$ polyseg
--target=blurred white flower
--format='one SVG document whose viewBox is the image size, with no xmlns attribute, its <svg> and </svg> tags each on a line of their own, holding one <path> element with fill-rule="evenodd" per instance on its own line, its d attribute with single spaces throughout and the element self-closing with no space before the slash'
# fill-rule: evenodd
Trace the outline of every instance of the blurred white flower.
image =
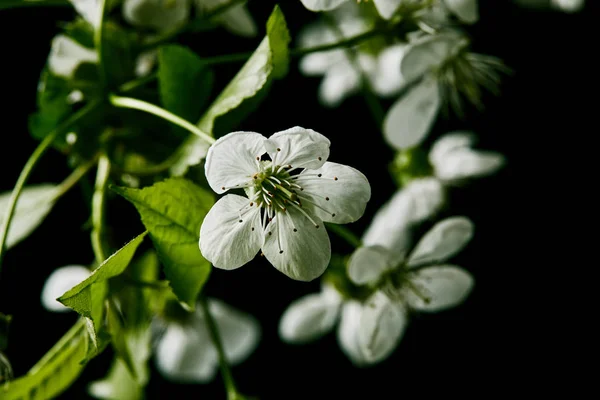
<svg viewBox="0 0 600 400">
<path fill-rule="evenodd" d="M 232 33 L 240 36 L 251 37 L 258 35 L 258 29 L 251 15 L 247 9 L 245 4 L 240 3 L 229 8 L 214 19 L 218 22 L 226 29 Z M 199 16 L 213 11 L 220 7 L 224 6 L 230 3 L 230 0 L 194 0 L 197 12 Z"/>
<path fill-rule="evenodd" d="M 178 322 L 169 321 L 163 330 L 155 326 L 155 332 L 161 331 L 155 352 L 155 364 L 160 373 L 167 379 L 184 383 L 206 383 L 212 380 L 215 376 L 219 366 L 217 349 L 213 344 L 202 307 L 198 306 L 192 314 L 186 320 Z M 236 365 L 247 359 L 256 348 L 260 340 L 261 330 L 259 323 L 250 315 L 240 311 L 216 299 L 208 299 L 209 310 L 215 321 L 222 343 L 225 356 L 229 364 Z"/>
<path fill-rule="evenodd" d="M 163 31 L 173 29 L 187 22 L 190 12 L 190 0 L 125 0 L 122 7 L 123 18 L 132 25 L 138 27 L 154 29 L 158 31 Z"/>
<path fill-rule="evenodd" d="M 56 300 L 66 292 L 84 280 L 88 278 L 91 272 L 87 267 L 80 265 L 68 265 L 54 270 L 46 280 L 41 295 L 41 303 L 47 310 L 55 312 L 63 312 L 72 311 L 72 309 L 65 306 Z"/>
<path fill-rule="evenodd" d="M 101 14 L 100 13 L 100 0 L 69 0 L 77 12 L 82 18 L 88 22 L 96 29 L 100 23 Z"/>
<path fill-rule="evenodd" d="M 348 275 L 356 285 L 371 285 L 379 288 L 365 303 L 356 326 L 355 339 L 362 355 L 368 363 L 377 363 L 388 357 L 393 351 L 402 337 L 408 322 L 408 314 L 410 310 L 429 312 L 441 311 L 462 303 L 471 291 L 474 283 L 472 276 L 464 270 L 456 266 L 442 263 L 462 249 L 473 236 L 473 223 L 465 217 L 452 217 L 439 222 L 424 235 L 407 257 L 398 260 L 396 249 L 385 242 L 358 248 L 351 257 L 348 264 Z"/>
<path fill-rule="evenodd" d="M 585 0 L 514 0 L 517 4 L 524 7 L 539 8 L 549 8 L 569 13 L 572 13 L 580 11 L 584 8 L 585 4 Z"/>
<path fill-rule="evenodd" d="M 48 68 L 52 74 L 69 79 L 72 78 L 77 68 L 83 63 L 97 63 L 98 58 L 96 53 L 93 49 L 89 49 L 81 45 L 66 35 L 59 34 L 54 37 L 51 44 L 51 50 L 48 59 Z"/>
<path fill-rule="evenodd" d="M 323 222 L 342 224 L 357 221 L 363 214 L 371 194 L 370 185 L 365 176 L 354 168 L 328 161 L 330 141 L 324 136 L 312 130 L 296 127 L 273 134 L 269 139 L 256 132 L 233 132 L 217 140 L 209 149 L 206 159 L 205 169 L 208 183 L 216 193 L 221 194 L 232 189 L 244 188 L 247 197 L 231 194 L 222 197 L 211 209 L 201 225 L 199 245 L 202 253 L 215 267 L 229 270 L 238 268 L 252 260 L 260 248 L 268 260 L 279 270 L 293 279 L 307 281 L 315 279 L 325 271 L 331 256 L 330 241 Z M 269 154 L 270 161 L 262 160 L 263 154 Z"/>
<path fill-rule="evenodd" d="M 363 356 L 357 342 L 356 337 L 358 326 L 363 309 L 361 302 L 351 298 L 345 298 L 331 284 L 323 283 L 321 293 L 309 294 L 298 299 L 291 303 L 282 315 L 279 325 L 279 335 L 285 342 L 293 344 L 304 344 L 315 340 L 332 331 L 337 323 L 337 342 L 344 353 L 356 366 L 362 366 L 366 364 L 366 360 Z"/>
</svg>

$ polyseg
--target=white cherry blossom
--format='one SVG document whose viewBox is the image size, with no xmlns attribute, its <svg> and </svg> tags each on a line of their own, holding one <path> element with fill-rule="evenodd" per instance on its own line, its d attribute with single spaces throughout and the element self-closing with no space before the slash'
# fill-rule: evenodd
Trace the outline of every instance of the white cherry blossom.
<svg viewBox="0 0 600 400">
<path fill-rule="evenodd" d="M 158 31 L 163 31 L 173 29 L 187 22 L 190 12 L 190 0 L 125 0 L 122 7 L 122 11 L 124 19 L 133 26 L 154 29 Z"/>
<path fill-rule="evenodd" d="M 325 271 L 331 256 L 330 241 L 322 222 L 342 224 L 356 221 L 363 214 L 371 193 L 370 185 L 365 176 L 354 168 L 328 161 L 330 141 L 324 136 L 312 130 L 299 127 L 295 127 L 274 134 L 268 139 L 256 132 L 233 132 L 217 140 L 208 151 L 205 168 L 208 183 L 215 192 L 221 194 L 232 189 L 244 189 L 247 197 L 229 193 L 216 202 L 205 218 L 201 227 L 199 244 L 202 255 L 216 267 L 229 270 L 238 268 L 252 260 L 260 249 L 266 258 L 279 270 L 293 279 L 307 281 L 315 279 Z M 262 160 L 267 153 L 271 160 Z"/>
<path fill-rule="evenodd" d="M 55 312 L 63 312 L 72 311 L 72 309 L 65 306 L 56 300 L 66 292 L 84 280 L 88 278 L 91 272 L 87 267 L 80 265 L 68 265 L 54 270 L 47 279 L 42 290 L 41 297 L 42 304 L 47 310 Z"/>
<path fill-rule="evenodd" d="M 92 49 L 87 48 L 81 45 L 66 35 L 59 34 L 54 37 L 51 44 L 51 48 L 48 60 L 48 67 L 51 73 L 57 76 L 63 77 L 68 79 L 73 77 L 73 75 L 79 66 L 83 63 L 97 63 L 98 57 L 97 52 Z"/>
<path fill-rule="evenodd" d="M 162 330 L 155 325 L 155 332 L 161 331 L 155 351 L 155 364 L 159 372 L 166 378 L 173 381 L 185 383 L 208 383 L 215 377 L 219 367 L 218 352 L 211 339 L 206 320 L 202 307 L 198 306 L 190 316 L 181 322 L 169 321 Z M 228 305 L 216 299 L 208 299 L 209 312 L 214 319 L 221 339 L 225 356 L 229 364 L 234 365 L 239 364 L 249 357 L 256 348 L 259 342 L 261 334 L 261 328 L 255 318 Z"/>
<path fill-rule="evenodd" d="M 408 322 L 409 311 L 437 312 L 456 306 L 464 301 L 472 289 L 474 282 L 472 276 L 466 271 L 457 266 L 443 263 L 449 258 L 456 254 L 466 245 L 473 235 L 473 223 L 465 217 L 452 217 L 439 222 L 429 230 L 406 257 L 398 258 L 397 249 L 388 242 L 375 243 L 356 249 L 348 263 L 348 275 L 356 285 L 369 285 L 378 288 L 365 303 L 354 333 L 359 350 L 367 362 L 374 363 L 381 361 L 391 354 L 401 339 Z"/>
</svg>

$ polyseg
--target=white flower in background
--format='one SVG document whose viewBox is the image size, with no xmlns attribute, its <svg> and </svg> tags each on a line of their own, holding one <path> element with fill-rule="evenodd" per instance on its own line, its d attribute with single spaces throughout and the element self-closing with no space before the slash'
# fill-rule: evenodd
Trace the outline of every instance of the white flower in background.
<svg viewBox="0 0 600 400">
<path fill-rule="evenodd" d="M 183 322 L 168 322 L 157 344 L 155 352 L 155 364 L 160 373 L 166 378 L 174 381 L 188 383 L 205 383 L 211 381 L 215 376 L 219 366 L 217 349 L 212 342 L 203 311 L 201 307 L 196 307 L 195 311 Z M 226 359 L 232 365 L 238 364 L 248 358 L 258 345 L 261 334 L 260 324 L 250 315 L 239 311 L 216 299 L 208 299 L 209 310 L 216 323 L 222 343 Z"/>
<path fill-rule="evenodd" d="M 496 172 L 500 168 L 504 165 L 505 158 L 501 153 L 473 149 L 472 146 L 475 140 L 475 136 L 468 132 L 457 131 L 445 135 L 436 140 L 429 153 L 429 161 L 433 168 L 435 177 L 445 185 L 452 185 L 467 179 L 486 176 Z"/>
<path fill-rule="evenodd" d="M 513 0 L 518 4 L 524 7 L 539 8 L 551 8 L 556 10 L 565 12 L 572 13 L 580 11 L 584 8 L 585 4 L 585 0 Z"/>
<path fill-rule="evenodd" d="M 59 34 L 54 37 L 51 44 L 51 50 L 48 59 L 48 68 L 52 74 L 69 79 L 72 78 L 77 68 L 83 63 L 97 63 L 98 58 L 97 54 L 93 49 L 89 49 L 81 45 L 66 35 Z"/>
<path fill-rule="evenodd" d="M 47 279 L 42 290 L 41 297 L 42 304 L 47 310 L 55 312 L 63 312 L 72 311 L 72 309 L 65 306 L 56 300 L 66 292 L 84 280 L 88 278 L 91 272 L 87 267 L 80 265 L 69 265 L 54 270 Z"/>
<path fill-rule="evenodd" d="M 78 14 L 85 20 L 91 24 L 95 29 L 99 26 L 100 22 L 101 15 L 100 11 L 100 0 L 69 0 L 75 9 Z"/>
<path fill-rule="evenodd" d="M 474 282 L 472 276 L 466 271 L 454 265 L 444 264 L 446 260 L 461 250 L 473 236 L 473 223 L 465 217 L 452 217 L 439 222 L 424 235 L 407 257 L 398 260 L 396 249 L 385 242 L 358 248 L 351 257 L 348 263 L 348 275 L 356 285 L 371 285 L 379 288 L 366 302 L 356 327 L 355 337 L 362 356 L 370 363 L 375 363 L 383 360 L 391 354 L 401 339 L 408 322 L 409 311 L 437 312 L 456 306 L 464 301 L 472 289 Z"/>
<path fill-rule="evenodd" d="M 462 22 L 469 23 L 473 23 L 477 21 L 478 17 L 478 11 L 477 0 L 439 0 L 430 6 L 442 6 L 450 12 L 458 17 Z M 375 7 L 382 18 L 387 20 L 391 19 L 402 6 L 418 6 L 423 1 L 417 0 L 372 0 Z M 345 3 L 361 2 L 361 0 L 301 0 L 302 4 L 308 9 L 312 11 L 328 11 L 333 10 Z"/>
<path fill-rule="evenodd" d="M 158 31 L 170 30 L 187 22 L 190 12 L 190 0 L 125 0 L 122 7 L 122 11 L 124 19 L 133 26 L 154 29 Z"/>
<path fill-rule="evenodd" d="M 456 56 L 467 44 L 465 39 L 461 35 L 450 33 L 423 36 L 408 46 L 401 60 L 400 67 L 401 74 L 407 83 L 418 82 L 408 88 L 389 109 L 384 120 L 383 129 L 385 139 L 396 149 L 403 149 L 416 146 L 423 140 L 431 128 L 441 107 L 442 102 L 438 71 L 450 59 Z"/>
<path fill-rule="evenodd" d="M 332 331 L 337 323 L 337 340 L 340 347 L 345 354 L 355 365 L 360 366 L 366 363 L 358 345 L 355 334 L 358 330 L 358 325 L 363 308 L 361 302 L 354 299 L 343 297 L 331 284 L 323 283 L 321 292 L 309 294 L 298 299 L 290 304 L 280 319 L 279 332 L 281 339 L 288 343 L 297 344 L 304 344 L 315 340 Z"/>
<path fill-rule="evenodd" d="M 251 15 L 247 9 L 245 4 L 240 3 L 229 8 L 214 19 L 218 22 L 226 29 L 232 33 L 240 36 L 249 37 L 257 36 L 258 29 Z M 204 14 L 209 13 L 220 7 L 229 4 L 230 0 L 194 0 L 197 12 L 200 17 Z"/>
<path fill-rule="evenodd" d="M 331 256 L 330 241 L 323 222 L 342 224 L 355 221 L 362 216 L 371 194 L 369 182 L 363 174 L 351 167 L 327 161 L 329 154 L 330 140 L 313 130 L 296 127 L 274 134 L 268 139 L 260 134 L 252 132 L 233 132 L 217 140 L 210 148 L 207 155 L 205 169 L 208 182 L 216 193 L 221 194 L 231 189 L 244 188 L 247 197 L 233 194 L 228 194 L 217 201 L 205 218 L 201 227 L 199 245 L 202 253 L 215 267 L 230 270 L 240 267 L 253 259 L 260 248 L 266 258 L 279 270 L 293 279 L 307 281 L 315 279 L 325 271 Z M 266 153 L 271 160 L 261 160 Z"/>
<path fill-rule="evenodd" d="M 307 54 L 300 60 L 299 69 L 306 76 L 324 76 L 319 88 L 319 99 L 325 106 L 334 107 L 340 105 L 344 99 L 360 91 L 363 84 L 363 76 L 373 91 L 380 96 L 389 96 L 398 93 L 403 87 L 405 82 L 400 72 L 399 66 L 406 44 L 399 43 L 388 47 L 374 54 L 372 52 L 362 51 L 360 46 L 354 49 L 356 56 L 352 55 L 351 51 L 341 48 Z M 299 33 L 299 43 L 302 48 L 307 48 L 336 43 L 344 39 L 350 38 L 373 29 L 373 22 L 361 17 L 352 6 L 348 7 L 344 6 L 332 13 L 337 23 L 337 30 L 324 22 L 318 22 L 309 25 Z"/>
</svg>

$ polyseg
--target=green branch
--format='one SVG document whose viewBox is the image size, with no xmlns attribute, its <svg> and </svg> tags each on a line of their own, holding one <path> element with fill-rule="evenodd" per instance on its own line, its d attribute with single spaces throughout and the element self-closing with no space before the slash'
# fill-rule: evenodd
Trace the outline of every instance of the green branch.
<svg viewBox="0 0 600 400">
<path fill-rule="evenodd" d="M 103 87 L 106 87 L 107 81 L 107 76 L 105 67 L 104 63 L 103 50 L 104 23 L 106 11 L 106 6 L 107 0 L 99 0 L 100 2 L 99 6 L 100 19 L 96 28 L 95 26 L 94 37 L 94 44 L 98 56 L 98 60 L 97 65 L 101 83 L 102 83 Z"/>
<path fill-rule="evenodd" d="M 110 103 L 116 107 L 134 109 L 146 112 L 157 116 L 175 124 L 183 128 L 196 135 L 210 144 L 214 143 L 215 139 L 194 125 L 182 118 L 162 108 L 147 102 L 133 98 L 123 97 L 112 94 L 108 96 Z"/>
<path fill-rule="evenodd" d="M 110 161 L 104 153 L 99 159 L 94 193 L 92 197 L 92 225 L 91 240 L 94 254 L 98 265 L 102 264 L 106 260 L 107 248 L 103 237 L 104 227 L 104 215 L 106 195 L 109 175 L 110 175 Z"/>
<path fill-rule="evenodd" d="M 35 166 L 42 156 L 58 136 L 64 133 L 72 127 L 77 122 L 95 109 L 100 104 L 96 102 L 89 103 L 70 117 L 51 132 L 38 146 L 32 154 L 23 168 L 12 192 L 5 214 L 4 222 L 0 229 L 0 273 L 2 264 L 3 257 L 6 250 L 5 246 L 9 228 L 13 218 L 17 202 L 24 187 Z"/>
<path fill-rule="evenodd" d="M 210 312 L 207 300 L 205 296 L 200 297 L 200 303 L 203 311 L 207 326 L 211 339 L 217 351 L 221 374 L 227 391 L 228 400 L 234 400 L 242 398 L 237 389 L 229 366 L 227 362 L 218 328 L 212 315 Z"/>
</svg>

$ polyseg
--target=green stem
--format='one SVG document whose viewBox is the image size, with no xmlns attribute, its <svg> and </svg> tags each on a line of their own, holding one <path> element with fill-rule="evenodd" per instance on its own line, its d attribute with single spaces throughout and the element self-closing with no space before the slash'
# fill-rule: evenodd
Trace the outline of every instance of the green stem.
<svg viewBox="0 0 600 400">
<path fill-rule="evenodd" d="M 310 47 L 291 49 L 289 55 L 293 57 L 298 57 L 317 52 L 321 52 L 344 47 L 350 47 L 358 44 L 363 41 L 379 35 L 384 34 L 388 30 L 375 29 L 352 37 L 333 43 Z M 211 65 L 245 61 L 249 59 L 253 53 L 251 52 L 245 52 L 243 53 L 235 53 L 201 59 L 205 65 Z"/>
<path fill-rule="evenodd" d="M 99 0 L 100 4 L 98 5 L 100 14 L 100 20 L 94 32 L 94 45 L 96 49 L 98 57 L 98 61 L 97 64 L 99 76 L 103 87 L 105 87 L 107 83 L 107 76 L 104 63 L 103 52 L 103 45 L 104 23 L 106 11 L 106 0 Z"/>
<path fill-rule="evenodd" d="M 90 160 L 83 164 L 79 166 L 58 186 L 58 192 L 54 199 L 60 198 L 72 188 L 89 170 L 92 166 L 96 164 L 99 154 Z"/>
<path fill-rule="evenodd" d="M 57 137 L 65 132 L 69 129 L 78 121 L 96 108 L 100 104 L 96 102 L 91 102 L 74 114 L 68 119 L 61 124 L 53 131 L 48 135 L 44 139 L 38 146 L 32 154 L 23 168 L 12 192 L 4 217 L 4 221 L 0 229 L 0 273 L 2 264 L 3 257 L 6 250 L 5 247 L 6 241 L 16 206 L 18 200 L 25 184 L 37 163 L 41 157 L 51 145 Z"/>
<path fill-rule="evenodd" d="M 162 108 L 147 102 L 133 98 L 123 97 L 112 94 L 108 96 L 111 104 L 117 107 L 133 109 L 143 111 L 155 115 L 175 124 L 189 131 L 211 144 L 215 143 L 215 139 L 194 125 L 182 118 Z"/>
<path fill-rule="evenodd" d="M 141 87 L 154 80 L 158 78 L 158 74 L 155 72 L 141 78 L 130 81 L 125 83 L 119 87 L 119 92 L 125 93 L 130 92 L 140 87 Z"/>
<path fill-rule="evenodd" d="M 98 167 L 95 185 L 95 190 L 92 199 L 92 225 L 91 240 L 93 249 L 97 264 L 99 265 L 106 260 L 106 250 L 107 247 L 104 241 L 103 233 L 104 229 L 104 212 L 108 180 L 110 173 L 110 162 L 107 156 L 104 154 L 100 156 L 98 163 Z"/>
<path fill-rule="evenodd" d="M 362 246 L 361 240 L 351 231 L 347 228 L 341 225 L 335 224 L 325 223 L 327 229 L 334 233 L 341 238 L 351 245 L 356 248 Z"/>
<path fill-rule="evenodd" d="M 211 315 L 206 297 L 202 296 L 200 299 L 200 303 L 204 314 L 208 330 L 212 341 L 217 350 L 221 374 L 224 382 L 228 397 L 228 400 L 233 400 L 239 398 L 240 395 L 237 389 L 230 369 L 226 359 L 218 328 L 212 315 Z"/>
<path fill-rule="evenodd" d="M 4 9 L 19 8 L 25 7 L 44 6 L 66 6 L 70 5 L 69 1 L 65 0 L 1 0 L 0 5 L 0 10 Z"/>
</svg>

